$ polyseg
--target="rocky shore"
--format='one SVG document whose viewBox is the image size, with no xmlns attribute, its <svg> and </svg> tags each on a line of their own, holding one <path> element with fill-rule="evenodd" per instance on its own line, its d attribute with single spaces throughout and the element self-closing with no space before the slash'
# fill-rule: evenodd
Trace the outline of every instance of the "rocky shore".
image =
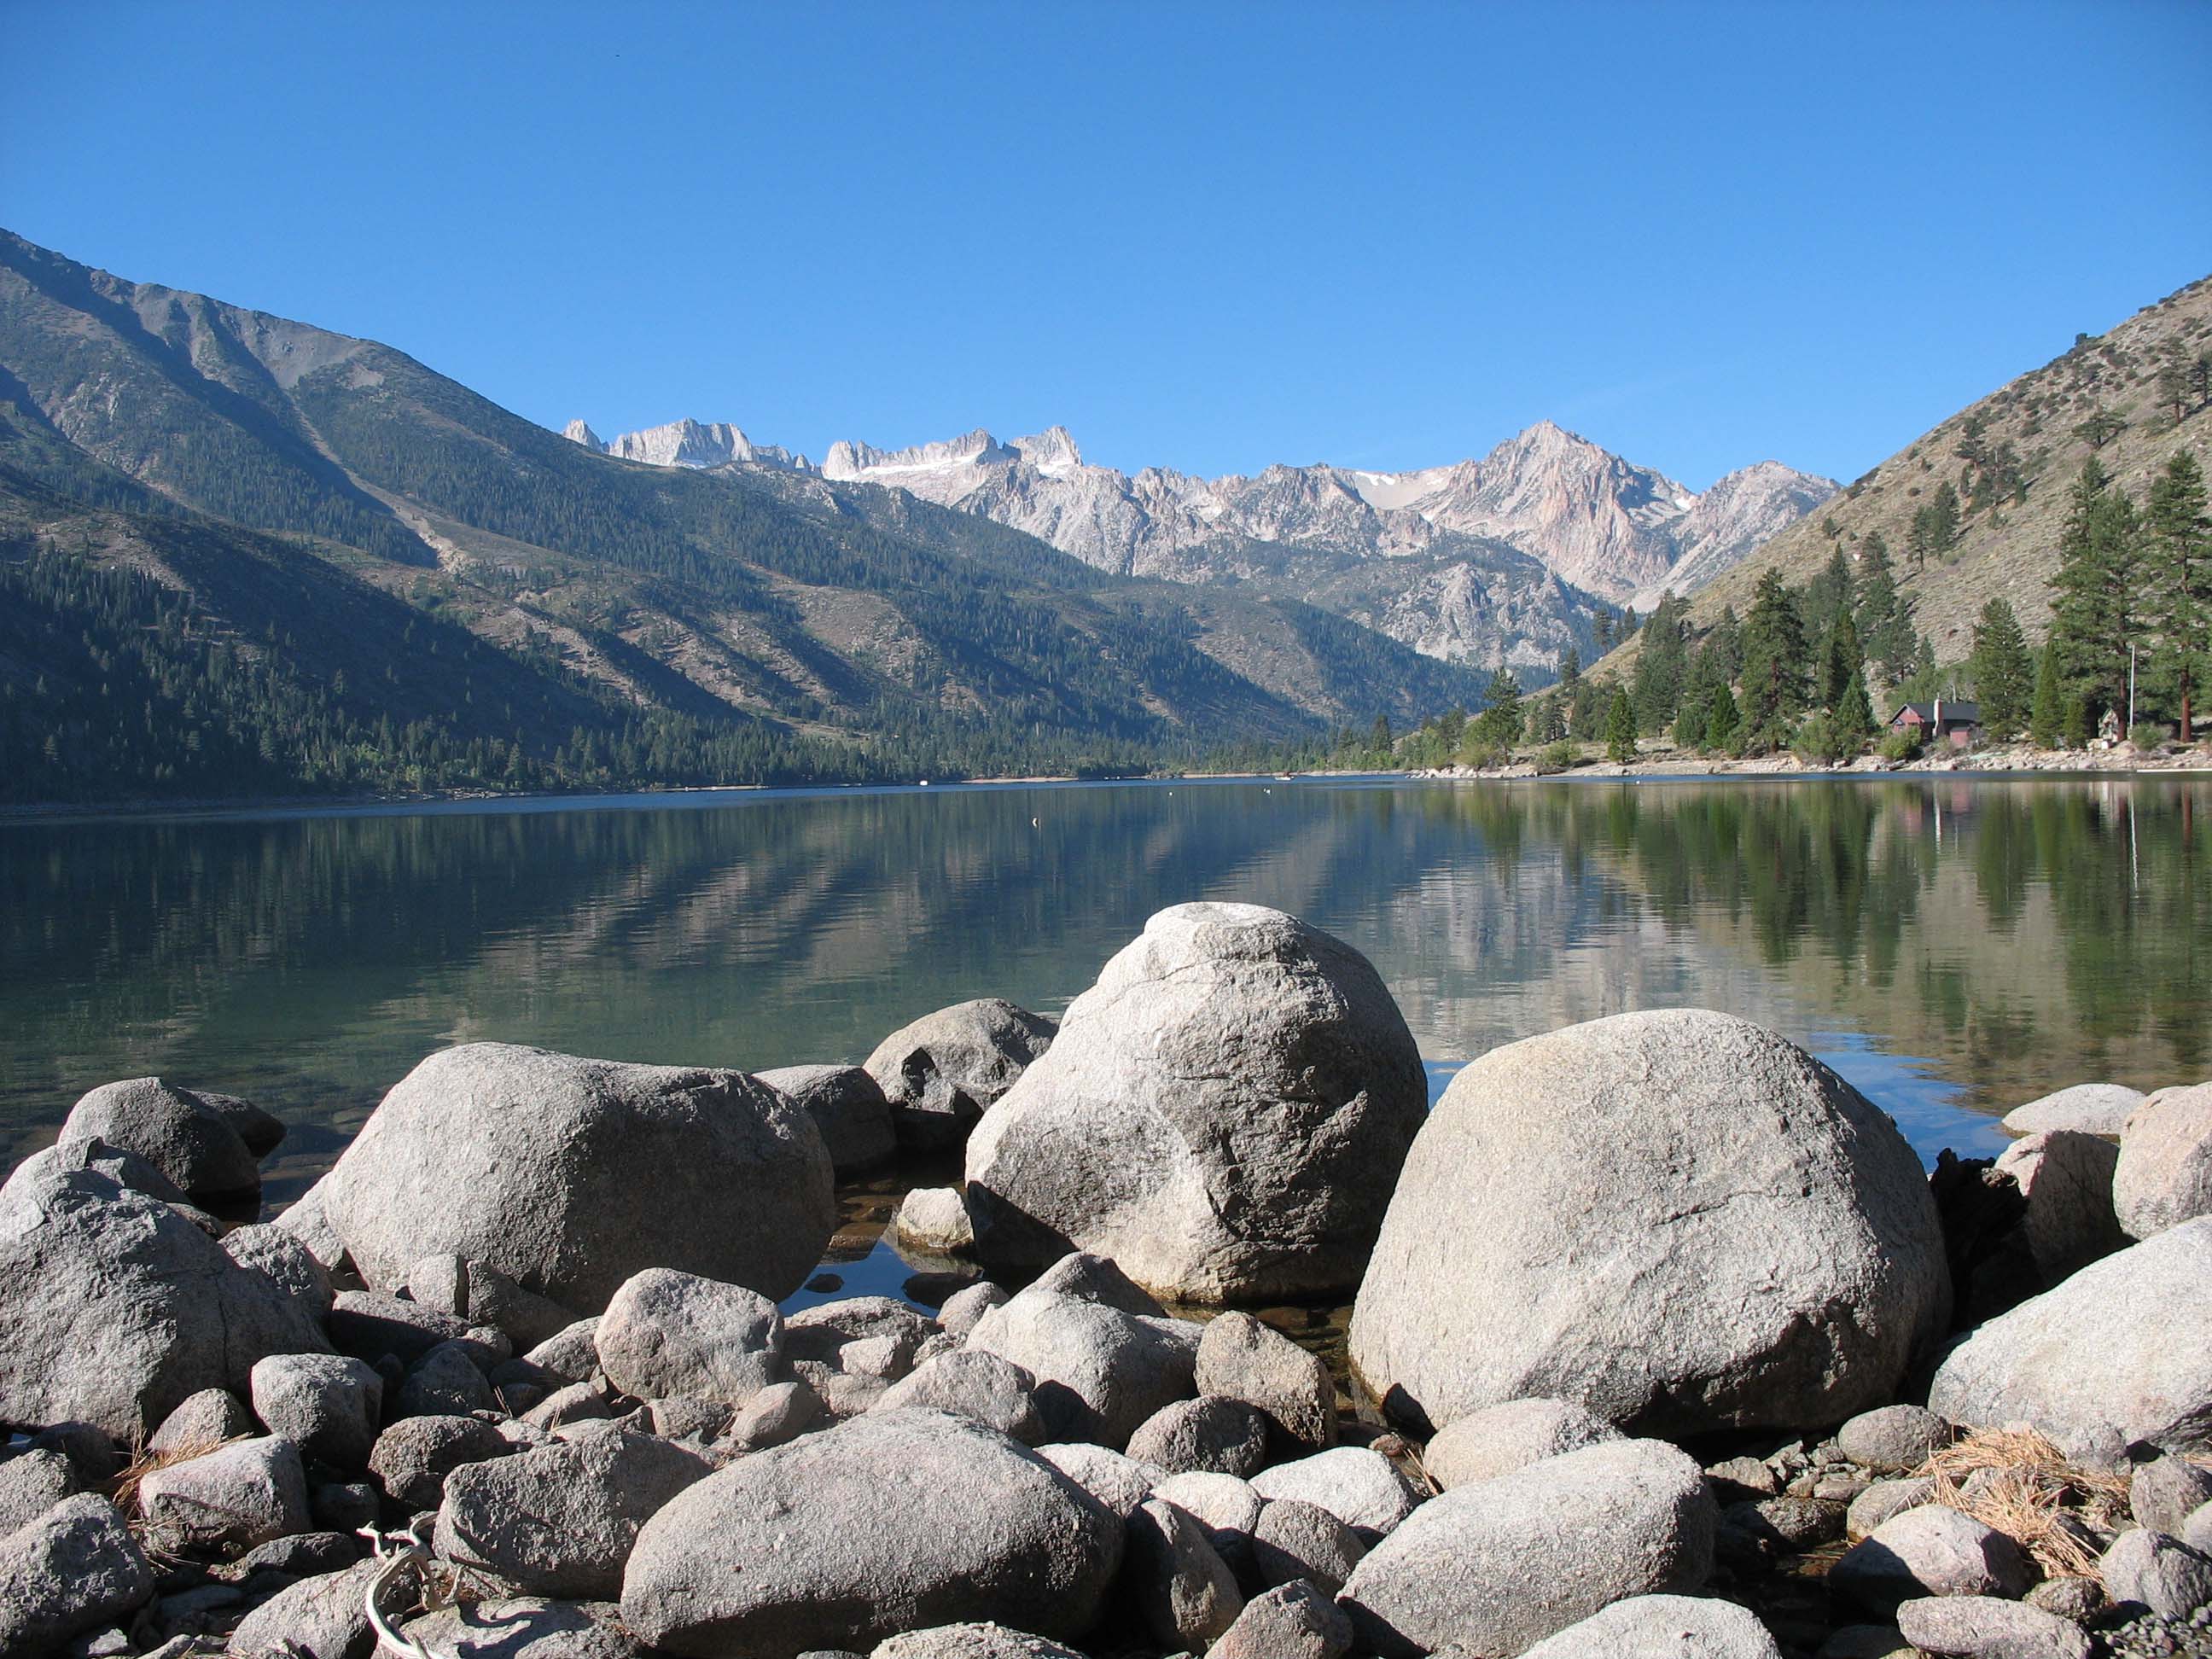
<svg viewBox="0 0 2212 1659">
<path fill-rule="evenodd" d="M 1371 966 L 1343 941 L 1258 907 L 1196 903 L 1158 915 L 1057 1023 L 997 1000 L 948 1007 L 888 1036 L 866 1063 L 746 1073 L 624 1064 L 478 1042 L 432 1054 L 395 1086 L 326 1176 L 273 1222 L 249 1221 L 282 1124 L 246 1101 L 148 1078 L 96 1088 L 0 1188 L 0 1656 L 635 1659 L 1843 1659 L 2212 1655 L 2212 1085 L 2063 1087 L 2007 1118 L 2019 1140 L 1993 1163 L 1944 1157 L 1931 1177 L 1884 1114 L 1783 1037 L 1717 1012 L 1620 1015 L 1507 1045 L 1466 1066 L 1431 1112 L 1412 1036 Z M 960 1184 L 909 1193 L 890 1230 L 908 1258 L 965 1279 L 933 1310 L 876 1296 L 779 1312 L 820 1260 L 837 1219 L 834 1180 L 905 1153 L 963 1158 Z M 1347 1377 L 1248 1310 L 1352 1294 Z"/>
<path fill-rule="evenodd" d="M 2212 744 L 2145 750 L 2124 740 L 2080 749 L 2042 749 L 2023 743 L 1996 744 L 1960 750 L 1932 750 L 1911 760 L 1893 761 L 1870 752 L 1838 767 L 1808 763 L 1790 753 L 1741 757 L 1685 751 L 1659 741 L 1642 744 L 1637 758 L 1625 763 L 1606 759 L 1601 745 L 1582 744 L 1577 763 L 1565 771 L 1526 758 L 1485 768 L 1460 765 L 1415 769 L 1407 775 L 1424 780 L 1473 780 L 1564 775 L 1580 777 L 1767 775 L 1847 775 L 1942 772 L 2033 773 L 2188 774 L 2212 771 Z"/>
</svg>

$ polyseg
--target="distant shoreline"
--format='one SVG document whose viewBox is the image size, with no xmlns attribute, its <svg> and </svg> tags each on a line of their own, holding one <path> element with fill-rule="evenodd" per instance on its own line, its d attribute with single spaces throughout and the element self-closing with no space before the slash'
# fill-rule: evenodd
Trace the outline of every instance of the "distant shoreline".
<svg viewBox="0 0 2212 1659">
<path fill-rule="evenodd" d="M 1838 767 L 1808 763 L 1788 753 L 1755 757 L 1703 757 L 1669 748 L 1654 750 L 1626 764 L 1601 759 L 1556 771 L 1543 771 L 1531 760 L 1487 768 L 1455 766 L 1413 769 L 1404 775 L 1426 781 L 1465 781 L 1540 778 L 1854 777 L 1905 776 L 1948 773 L 2014 775 L 2104 774 L 2117 776 L 2212 774 L 2212 744 L 2201 744 L 2189 750 L 2146 756 L 2126 744 L 2107 749 L 2042 750 L 2026 744 L 2011 744 L 1925 757 L 1896 763 L 1869 754 Z"/>
</svg>

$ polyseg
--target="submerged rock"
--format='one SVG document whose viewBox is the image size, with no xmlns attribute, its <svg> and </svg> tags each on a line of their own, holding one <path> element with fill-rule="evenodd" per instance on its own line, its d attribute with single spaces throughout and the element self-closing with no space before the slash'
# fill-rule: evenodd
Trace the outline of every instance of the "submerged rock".
<svg viewBox="0 0 2212 1659">
<path fill-rule="evenodd" d="M 898 1146 L 912 1152 L 941 1152 L 958 1149 L 983 1114 L 1009 1090 L 1029 1066 L 1049 1049 L 1057 1031 L 1056 1023 L 1000 999 L 978 999 L 936 1011 L 884 1037 L 864 1065 L 886 1097 Z"/>
<path fill-rule="evenodd" d="M 1078 1637 L 1095 1621 L 1122 1558 L 1122 1522 L 1052 1465 L 992 1430 L 934 1412 L 908 1410 L 870 1414 L 777 1449 L 745 1455 L 675 1498 L 644 1528 L 624 1576 L 623 1622 L 647 1644 L 706 1659 L 823 1649 L 864 1650 L 905 1628 L 988 1620 L 1053 1638 Z"/>
<path fill-rule="evenodd" d="M 580 1312 L 599 1309 L 634 1273 L 655 1267 L 711 1277 L 779 1297 L 796 1290 L 812 1270 L 836 1224 L 830 1158 L 811 1119 L 788 1099 L 740 1073 L 622 1064 L 503 1044 L 475 1042 L 433 1054 L 392 1088 L 319 1187 L 323 1211 L 370 1285 L 398 1285 L 414 1262 L 437 1251 L 487 1263 L 521 1286 Z"/>
<path fill-rule="evenodd" d="M 94 1137 L 143 1158 L 196 1204 L 227 1205 L 257 1199 L 261 1183 L 258 1159 L 227 1116 L 194 1092 L 171 1085 L 157 1077 L 147 1077 L 97 1086 L 77 1101 L 62 1127 L 63 1138 Z"/>
<path fill-rule="evenodd" d="M 1195 1301 L 1242 1301 L 1338 1291 L 1356 1284 L 1427 1102 L 1425 1078 L 1413 1037 L 1373 967 L 1350 946 L 1280 912 L 1245 904 L 1194 903 L 1160 911 L 1071 1006 L 1053 1047 L 988 1114 L 969 1144 L 965 1178 L 979 1255 L 985 1262 L 1039 1267 L 1073 1248 L 1111 1256 L 1134 1280 L 1161 1294 Z"/>
<path fill-rule="evenodd" d="M 1941 1230 L 1919 1159 L 1887 1118 L 1825 1066 L 1771 1031 L 1708 1010 L 1671 1010 L 1604 1018 L 1494 1049 L 1459 1073 L 1419 1135 L 1355 1304 L 1349 1348 L 1357 1375 L 1394 1413 L 1442 1428 L 1483 1407 L 1536 1395 L 1573 1401 L 1625 1429 L 1680 1436 L 1723 1429 L 1815 1427 L 1893 1398 L 1899 1379 L 1943 1331 L 1951 1300 Z"/>
</svg>

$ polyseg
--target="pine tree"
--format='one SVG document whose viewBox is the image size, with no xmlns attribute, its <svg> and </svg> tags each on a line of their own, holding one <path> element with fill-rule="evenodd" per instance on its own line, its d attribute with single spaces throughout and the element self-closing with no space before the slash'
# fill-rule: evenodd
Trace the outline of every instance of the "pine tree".
<svg viewBox="0 0 2212 1659">
<path fill-rule="evenodd" d="M 2212 675 L 2212 527 L 2206 513 L 2207 494 L 2203 473 L 2193 454 L 2178 449 L 2148 492 L 2145 519 L 2148 562 L 2151 565 L 2148 607 L 2158 632 L 2153 659 L 2153 677 L 2177 709 L 2180 741 L 2193 743 L 2194 699 Z"/>
<path fill-rule="evenodd" d="M 1805 587 L 1800 609 L 1808 635 L 1826 640 L 1839 616 L 1850 616 L 1856 602 L 1852 574 L 1840 544 L 1832 546 L 1829 561 Z"/>
<path fill-rule="evenodd" d="M 1509 750 L 1521 734 L 1523 722 L 1520 684 L 1511 671 L 1502 666 L 1494 672 L 1485 690 L 1485 708 L 1475 722 L 1477 740 L 1489 746 Z"/>
<path fill-rule="evenodd" d="M 2035 746 L 2045 749 L 2056 748 L 2062 733 L 2063 697 L 2056 638 L 2047 639 L 2039 659 L 2030 720 L 2030 738 Z"/>
<path fill-rule="evenodd" d="M 1876 723 L 1863 669 L 1855 669 L 1832 711 L 1832 726 L 1841 755 L 1858 754 L 1875 732 Z"/>
<path fill-rule="evenodd" d="M 1634 708 L 1626 689 L 1616 688 L 1607 711 L 1605 727 L 1605 740 L 1609 758 L 1617 763 L 1625 764 L 1635 758 L 1637 751 L 1637 725 Z"/>
<path fill-rule="evenodd" d="M 1690 655 L 1683 675 L 1674 725 L 1674 740 L 1679 748 L 1693 749 L 1703 745 L 1712 684 L 1713 658 L 1709 649 L 1702 647 Z"/>
<path fill-rule="evenodd" d="M 1770 568 L 1759 578 L 1752 610 L 1743 627 L 1745 713 L 1752 747 L 1769 750 L 1787 744 L 1796 720 L 1806 704 L 1808 651 L 1802 624 L 1793 599 L 1777 570 Z"/>
<path fill-rule="evenodd" d="M 2052 635 L 2059 643 L 2060 667 L 2069 702 L 2081 702 L 2090 725 L 2102 711 L 2125 708 L 2130 645 L 2135 641 L 2139 523 L 2125 494 L 2111 488 L 2109 477 L 2094 455 L 2087 459 L 2070 494 L 2069 512 L 2059 540 L 2060 566 L 2049 582 L 2054 591 Z"/>
<path fill-rule="evenodd" d="M 1741 726 L 1741 713 L 1733 691 L 1725 684 L 1717 684 L 1710 692 L 1705 739 L 1705 746 L 1717 750 L 1732 750 Z"/>
<path fill-rule="evenodd" d="M 1832 709 L 1838 706 L 1852 678 L 1863 676 L 1864 657 L 1848 605 L 1837 611 L 1823 650 L 1820 685 L 1816 700 L 1821 706 Z"/>
<path fill-rule="evenodd" d="M 1632 683 L 1632 701 L 1640 732 L 1655 734 L 1662 730 L 1674 717 L 1686 665 L 1687 650 L 1682 635 L 1684 603 L 1669 592 L 1661 599 L 1644 626 Z"/>
<path fill-rule="evenodd" d="M 1742 673 L 1743 658 L 1741 628 L 1732 605 L 1724 605 L 1722 616 L 1703 641 L 1701 651 L 1711 653 L 1713 675 L 1720 683 L 1733 685 Z"/>
<path fill-rule="evenodd" d="M 1894 684 L 1910 672 L 1910 660 L 1915 641 L 1909 605 L 1899 594 L 1886 539 L 1878 531 L 1869 532 L 1861 546 L 1862 568 L 1855 584 L 1857 599 L 1855 623 L 1867 657 L 1879 666 L 1885 679 Z"/>
<path fill-rule="evenodd" d="M 2002 598 L 1994 598 L 1985 605 L 1974 628 L 1970 665 L 1979 702 L 1983 726 L 1991 741 L 2005 742 L 2016 736 L 2029 716 L 2034 671 L 2030 653 L 2012 608 Z"/>
</svg>

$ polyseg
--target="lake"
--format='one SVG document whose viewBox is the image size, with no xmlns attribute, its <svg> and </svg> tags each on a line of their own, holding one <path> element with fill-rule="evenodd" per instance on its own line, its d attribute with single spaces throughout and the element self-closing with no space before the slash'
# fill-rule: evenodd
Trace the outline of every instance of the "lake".
<svg viewBox="0 0 2212 1659">
<path fill-rule="evenodd" d="M 1813 1049 L 1894 1116 L 1919 1151 L 1988 1155 L 2003 1144 L 1992 1114 L 2083 1079 L 2152 1086 L 2204 1078 L 2212 1046 L 2212 778 L 2066 780 L 1920 775 L 1910 778 L 1428 783 L 1392 780 L 1238 781 L 655 795 L 206 817 L 0 823 L 0 1140 L 9 1164 L 48 1140 L 75 1098 L 98 1082 L 146 1073 L 253 1097 L 292 1125 L 267 1174 L 272 1205 L 293 1198 L 338 1152 L 387 1086 L 440 1045 L 491 1038 L 623 1060 L 756 1068 L 864 1058 L 882 1035 L 935 1006 L 988 994 L 1058 1013 L 1155 909 L 1198 897 L 1253 901 L 1295 912 L 1369 956 L 1401 1005 L 1438 1090 L 1456 1066 L 1499 1043 L 1583 1019 L 1641 1007 L 1709 1005 L 1771 1026 Z M 847 1194 L 854 1228 L 833 1255 L 861 1255 L 900 1182 Z M 850 1289 L 896 1287 L 896 1266 L 883 1252 L 845 1273 Z"/>
</svg>

